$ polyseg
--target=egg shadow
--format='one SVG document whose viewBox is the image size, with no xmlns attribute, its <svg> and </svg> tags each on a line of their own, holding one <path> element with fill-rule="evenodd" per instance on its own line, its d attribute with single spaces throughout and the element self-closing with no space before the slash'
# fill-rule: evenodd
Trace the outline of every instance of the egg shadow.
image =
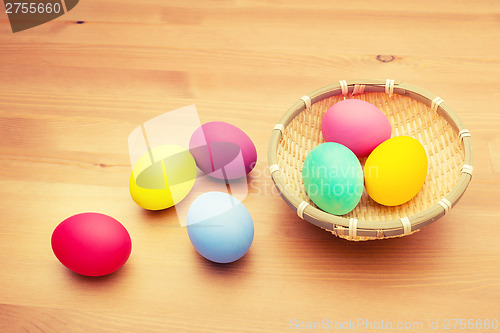
<svg viewBox="0 0 500 333">
<path fill-rule="evenodd" d="M 87 290 L 99 291 L 112 290 L 117 290 L 129 274 L 131 269 L 128 267 L 128 263 L 127 263 L 116 271 L 110 274 L 102 276 L 87 276 L 79 274 L 70 270 L 65 267 L 61 268 L 65 270 L 65 274 L 70 282 L 71 283 L 80 286 L 80 288 Z"/>
<path fill-rule="evenodd" d="M 202 271 L 204 273 L 199 275 L 201 277 L 205 280 L 211 283 L 217 283 L 222 285 L 235 286 L 241 284 L 247 279 L 249 275 L 248 273 L 252 271 L 253 262 L 252 247 L 242 258 L 230 263 L 217 263 L 207 259 L 200 254 L 193 248 L 192 249 L 193 262 L 196 268 Z"/>
<path fill-rule="evenodd" d="M 168 226 L 179 227 L 179 219 L 175 207 L 171 207 L 166 209 L 156 211 L 152 210 L 141 209 L 141 213 L 142 221 L 147 224 L 152 226 L 156 226 L 160 225 L 165 226 L 166 223 Z"/>
</svg>

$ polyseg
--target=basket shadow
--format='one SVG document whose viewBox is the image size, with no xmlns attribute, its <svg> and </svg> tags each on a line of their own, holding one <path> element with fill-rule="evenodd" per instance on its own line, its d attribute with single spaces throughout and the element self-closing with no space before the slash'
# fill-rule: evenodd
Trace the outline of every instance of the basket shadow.
<svg viewBox="0 0 500 333">
<path fill-rule="evenodd" d="M 342 239 L 305 221 L 298 221 L 292 230 L 288 231 L 285 236 L 294 238 L 294 246 L 290 251 L 307 262 L 320 262 L 321 264 L 312 264 L 307 266 L 308 271 L 317 269 L 319 274 L 331 271 L 333 275 L 341 266 L 343 271 L 350 271 L 357 274 L 376 274 L 381 277 L 395 277 L 399 275 L 407 277 L 417 276 L 442 269 L 440 259 L 436 259 L 434 254 L 446 251 L 445 247 L 447 243 L 445 237 L 447 223 L 434 223 L 409 236 L 395 238 L 356 242 Z"/>
</svg>

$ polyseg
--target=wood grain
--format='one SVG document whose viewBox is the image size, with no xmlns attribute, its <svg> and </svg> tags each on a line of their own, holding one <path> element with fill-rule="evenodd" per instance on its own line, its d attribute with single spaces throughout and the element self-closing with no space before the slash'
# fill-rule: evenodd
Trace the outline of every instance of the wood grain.
<svg viewBox="0 0 500 333">
<path fill-rule="evenodd" d="M 391 0 L 382 2 L 282 1 L 199 1 L 121 0 L 98 1 L 86 0 L 57 20 L 13 35 L 5 14 L 0 13 L 0 188 L 2 217 L 0 223 L 0 332 L 292 332 L 291 321 L 356 320 L 424 323 L 419 332 L 429 331 L 428 320 L 500 318 L 498 308 L 500 297 L 499 193 L 500 129 L 500 46 L 497 42 L 500 25 L 500 3 L 493 1 L 422 1 L 414 3 Z M 453 107 L 472 133 L 475 169 L 473 179 L 463 199 L 447 216 L 410 237 L 357 244 L 341 240 L 299 219 L 278 196 L 270 179 L 265 158 L 271 128 L 300 96 L 340 79 L 391 78 L 418 85 L 437 94 Z M 127 144 L 128 134 L 138 125 L 162 113 L 195 103 L 202 121 L 228 121 L 242 128 L 254 141 L 260 159 L 249 180 L 249 195 L 244 201 L 255 221 L 255 239 L 249 254 L 231 265 L 216 265 L 201 258 L 191 246 L 185 229 L 180 227 L 175 211 L 148 213 L 132 203 L 127 186 L 131 170 Z M 115 217 L 127 227 L 133 240 L 132 257 L 117 273 L 101 278 L 86 278 L 70 272 L 57 261 L 50 247 L 50 235 L 57 224 L 68 216 L 85 211 L 98 211 Z"/>
</svg>

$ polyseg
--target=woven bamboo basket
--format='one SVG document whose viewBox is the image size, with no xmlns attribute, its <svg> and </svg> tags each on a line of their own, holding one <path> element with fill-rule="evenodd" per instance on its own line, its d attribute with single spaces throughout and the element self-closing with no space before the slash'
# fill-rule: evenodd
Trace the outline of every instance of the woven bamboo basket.
<svg viewBox="0 0 500 333">
<path fill-rule="evenodd" d="M 443 99 L 421 88 L 392 80 L 343 80 L 336 84 L 319 89 L 299 99 L 285 114 L 280 121 L 273 129 L 268 151 L 268 157 L 271 176 L 276 187 L 287 204 L 294 209 L 299 217 L 344 239 L 358 241 L 399 237 L 414 233 L 443 216 L 457 203 L 464 193 L 472 177 L 472 147 L 470 134 L 458 116 Z M 414 137 L 424 146 L 428 155 L 428 172 L 424 185 L 416 196 L 408 202 L 399 206 L 389 207 L 378 204 L 369 197 L 365 190 L 359 203 L 351 213 L 340 216 L 329 214 L 317 208 L 307 195 L 302 180 L 302 166 L 307 155 L 313 148 L 324 141 L 321 131 L 321 122 L 324 114 L 329 107 L 342 99 L 360 99 L 376 105 L 388 118 L 391 124 L 393 137 L 402 135 Z M 364 165 L 366 158 L 359 161 Z"/>
</svg>

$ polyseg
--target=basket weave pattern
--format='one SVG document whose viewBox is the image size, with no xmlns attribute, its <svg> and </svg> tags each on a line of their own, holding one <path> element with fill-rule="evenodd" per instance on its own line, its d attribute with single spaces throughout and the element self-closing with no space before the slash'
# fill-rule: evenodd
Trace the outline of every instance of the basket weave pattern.
<svg viewBox="0 0 500 333">
<path fill-rule="evenodd" d="M 462 197 L 472 177 L 473 170 L 472 161 L 473 151 L 470 132 L 466 128 L 456 113 L 439 97 L 421 88 L 400 81 L 388 80 L 343 80 L 336 84 L 321 88 L 302 97 L 291 107 L 274 127 L 269 146 L 268 153 L 269 166 L 272 178 L 283 199 L 303 219 L 340 237 L 355 241 L 406 236 L 435 221 L 446 214 Z M 327 109 L 338 101 L 348 98 L 364 100 L 378 107 L 388 118 L 392 128 L 392 136 L 409 136 L 418 140 L 425 148 L 428 158 L 428 171 L 425 183 L 415 197 L 403 205 L 391 207 L 381 205 L 372 200 L 367 194 L 365 190 L 360 201 L 354 210 L 342 216 L 338 216 L 326 213 L 315 206 L 306 193 L 302 180 L 302 166 L 307 155 L 313 148 L 324 142 L 321 130 L 322 119 Z M 359 162 L 364 165 L 366 157 Z"/>
<path fill-rule="evenodd" d="M 416 197 L 403 205 L 391 207 L 381 205 L 372 200 L 364 190 L 361 200 L 354 210 L 342 217 L 355 218 L 360 220 L 377 221 L 400 218 L 413 215 L 430 207 L 451 191 L 461 175 L 461 168 L 464 163 L 464 151 L 459 139 L 450 124 L 434 110 L 420 102 L 405 96 L 397 95 L 390 96 L 384 93 L 367 93 L 348 97 L 364 100 L 377 106 L 389 119 L 392 129 L 392 136 L 411 136 L 418 140 L 425 148 L 428 156 L 429 168 L 426 181 Z M 305 190 L 302 180 L 302 166 L 307 155 L 315 146 L 324 142 L 321 130 L 321 122 L 324 114 L 329 107 L 344 98 L 341 96 L 333 96 L 315 103 L 309 108 L 301 112 L 286 128 L 281 139 L 278 151 L 278 164 L 283 172 L 283 176 L 290 189 L 301 199 L 313 205 Z M 363 166 L 366 158 L 360 160 Z"/>
</svg>

